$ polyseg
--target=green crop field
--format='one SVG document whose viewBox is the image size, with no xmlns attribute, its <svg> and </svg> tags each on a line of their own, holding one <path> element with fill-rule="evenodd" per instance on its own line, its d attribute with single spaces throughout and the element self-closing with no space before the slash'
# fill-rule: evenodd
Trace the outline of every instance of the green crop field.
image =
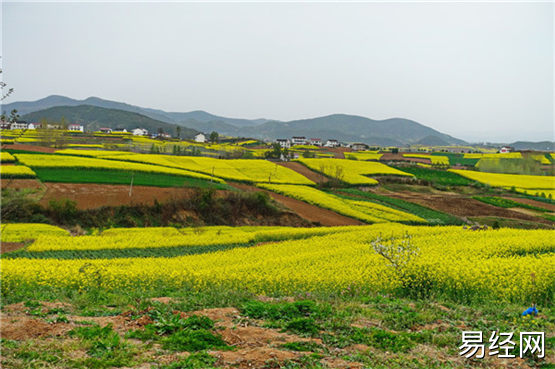
<svg viewBox="0 0 555 369">
<path fill-rule="evenodd" d="M 430 169 L 419 167 L 400 167 L 399 169 L 405 172 L 413 174 L 418 179 L 428 181 L 432 183 L 437 185 L 452 186 L 464 186 L 469 185 L 474 182 L 455 173 L 442 170 Z"/>
<path fill-rule="evenodd" d="M 157 173 L 136 172 L 132 173 L 128 171 L 112 170 L 101 170 L 77 168 L 41 168 L 37 167 L 34 170 L 40 180 L 46 182 L 90 183 L 111 184 L 130 184 L 132 179 L 134 185 L 154 186 L 163 187 L 193 187 L 223 189 L 232 189 L 227 185 L 194 178 Z"/>
</svg>

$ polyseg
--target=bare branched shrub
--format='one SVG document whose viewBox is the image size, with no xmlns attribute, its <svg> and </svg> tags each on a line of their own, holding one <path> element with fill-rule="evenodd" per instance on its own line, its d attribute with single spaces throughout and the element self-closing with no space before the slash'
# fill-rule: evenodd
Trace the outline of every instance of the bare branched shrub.
<svg viewBox="0 0 555 369">
<path fill-rule="evenodd" d="M 398 277 L 403 280 L 407 273 L 407 269 L 410 264 L 419 253 L 419 249 L 412 243 L 412 236 L 406 233 L 401 237 L 392 236 L 384 239 L 381 235 L 371 242 L 371 245 L 374 251 L 389 261 L 389 266 L 393 268 Z"/>
</svg>

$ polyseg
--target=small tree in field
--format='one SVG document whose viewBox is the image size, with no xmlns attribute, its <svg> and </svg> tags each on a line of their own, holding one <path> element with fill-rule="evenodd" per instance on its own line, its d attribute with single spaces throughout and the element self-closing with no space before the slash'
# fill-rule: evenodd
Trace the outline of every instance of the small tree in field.
<svg viewBox="0 0 555 369">
<path fill-rule="evenodd" d="M 408 267 L 415 257 L 417 257 L 419 252 L 418 248 L 411 242 L 412 236 L 406 233 L 401 237 L 392 236 L 388 238 L 384 238 L 380 235 L 375 240 L 370 243 L 374 251 L 389 261 L 389 266 L 392 267 L 402 283 L 404 283 L 407 272 Z"/>
</svg>

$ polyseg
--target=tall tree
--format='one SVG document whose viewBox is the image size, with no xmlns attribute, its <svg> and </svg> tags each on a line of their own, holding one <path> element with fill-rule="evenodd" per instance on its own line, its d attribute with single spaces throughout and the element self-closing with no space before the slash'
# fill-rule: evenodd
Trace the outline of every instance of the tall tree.
<svg viewBox="0 0 555 369">
<path fill-rule="evenodd" d="M 213 143 L 217 142 L 219 137 L 219 135 L 216 131 L 212 131 L 214 132 L 211 132 L 209 138 L 210 136 L 210 141 Z"/>
<path fill-rule="evenodd" d="M 15 109 L 13 109 L 10 114 L 9 121 L 9 122 L 14 123 L 16 123 L 20 116 L 17 114 L 17 110 Z"/>
</svg>

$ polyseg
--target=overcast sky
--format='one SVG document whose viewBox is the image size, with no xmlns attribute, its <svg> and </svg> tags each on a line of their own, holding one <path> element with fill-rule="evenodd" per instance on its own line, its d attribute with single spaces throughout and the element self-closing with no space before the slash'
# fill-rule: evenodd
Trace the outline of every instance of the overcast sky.
<svg viewBox="0 0 555 369">
<path fill-rule="evenodd" d="M 377 119 L 396 117 L 408 118 L 463 139 L 475 141 L 554 140 L 554 7 L 552 1 L 533 3 L 446 3 L 442 2 L 412 3 L 254 3 L 2 3 L 2 56 L 4 81 L 16 91 L 6 102 L 35 100 L 55 93 L 80 99 L 92 96 L 171 111 L 205 110 L 214 114 L 233 117 L 291 120 L 337 113 L 355 114 Z"/>
</svg>

